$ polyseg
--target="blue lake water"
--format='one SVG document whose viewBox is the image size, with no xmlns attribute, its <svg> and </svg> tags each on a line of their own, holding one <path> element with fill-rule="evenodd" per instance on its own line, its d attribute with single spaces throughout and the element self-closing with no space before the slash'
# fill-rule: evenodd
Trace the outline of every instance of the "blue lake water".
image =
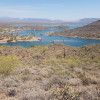
<svg viewBox="0 0 100 100">
<path fill-rule="evenodd" d="M 75 28 L 80 27 L 88 24 L 86 23 L 87 24 L 82 24 L 70 25 L 65 24 L 53 25 L 39 25 L 39 26 L 50 27 L 63 26 L 61 25 L 68 26 L 71 28 Z M 36 26 L 38 25 L 9 25 L 9 27 L 17 27 L 30 26 Z"/>
<path fill-rule="evenodd" d="M 84 26 L 85 25 L 87 25 L 87 22 L 86 24 L 82 24 L 70 25 L 63 24 L 57 25 L 43 25 L 41 26 L 48 27 L 53 27 L 65 25 L 63 26 L 69 26 L 70 28 L 71 29 Z"/>
<path fill-rule="evenodd" d="M 52 36 L 42 35 L 40 34 L 45 34 L 51 32 L 64 30 L 66 29 L 53 29 L 49 30 L 26 30 L 20 31 L 16 33 L 13 34 L 18 35 L 22 35 L 20 36 L 24 35 L 27 36 L 25 35 L 30 35 L 30 33 L 35 33 L 35 36 L 43 38 L 42 39 L 42 41 L 27 42 L 22 42 L 12 43 L 0 44 L 0 45 L 15 46 L 19 46 L 28 47 L 32 45 L 32 44 L 36 45 L 40 45 L 51 44 L 54 40 L 54 43 L 62 43 L 70 46 L 77 47 L 78 47 L 90 44 L 99 43 L 100 43 L 100 40 L 85 39 L 77 38 L 71 38 L 56 36 Z M 79 27 L 86 25 L 87 24 L 80 24 L 82 25 L 78 24 L 80 25 L 68 25 L 66 26 L 70 26 L 71 29 Z M 46 27 L 49 27 L 50 25 L 49 26 L 47 25 Z"/>
</svg>

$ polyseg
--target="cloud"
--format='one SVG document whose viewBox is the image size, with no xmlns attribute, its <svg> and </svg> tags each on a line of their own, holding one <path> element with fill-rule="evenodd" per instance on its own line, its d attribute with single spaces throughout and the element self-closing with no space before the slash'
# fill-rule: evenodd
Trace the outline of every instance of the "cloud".
<svg viewBox="0 0 100 100">
<path fill-rule="evenodd" d="M 32 15 L 34 15 L 39 11 L 29 8 L 31 9 L 24 8 L 26 7 L 22 8 L 24 7 L 20 8 L 12 7 L 13 8 L 7 7 L 1 7 L 0 5 L 0 12 L 2 16 L 6 16 L 19 17 L 28 17 Z"/>
<path fill-rule="evenodd" d="M 37 11 L 23 9 L 10 8 L 4 7 L 0 7 L 0 12 L 3 11 L 3 12 L 7 12 L 10 13 L 8 12 L 13 13 L 30 13 L 34 12 L 35 13 Z"/>
</svg>

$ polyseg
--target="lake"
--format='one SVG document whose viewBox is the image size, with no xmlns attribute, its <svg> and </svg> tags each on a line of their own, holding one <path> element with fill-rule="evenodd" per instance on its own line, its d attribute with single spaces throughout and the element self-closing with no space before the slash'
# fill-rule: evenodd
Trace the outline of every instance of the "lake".
<svg viewBox="0 0 100 100">
<path fill-rule="evenodd" d="M 37 45 L 42 45 L 51 44 L 54 40 L 54 43 L 62 43 L 70 46 L 77 47 L 78 47 L 90 44 L 99 43 L 100 43 L 100 40 L 85 39 L 77 38 L 70 38 L 66 37 L 54 36 L 41 35 L 41 34 L 45 34 L 50 32 L 59 31 L 66 30 L 64 29 L 52 29 L 48 30 L 26 30 L 20 31 L 16 33 L 12 33 L 16 35 L 22 35 L 20 36 L 25 35 L 30 35 L 30 33 L 35 33 L 35 36 L 43 38 L 42 39 L 42 41 L 27 42 L 22 42 L 12 43 L 0 44 L 0 45 L 15 46 L 22 46 L 27 48 L 28 47 L 32 45 L 32 44 Z M 71 29 L 79 27 L 86 25 L 87 24 L 79 24 L 77 25 L 67 25 L 65 26 L 70 26 L 70 30 Z M 52 25 L 43 25 L 46 27 L 52 27 Z M 16 27 L 21 27 L 24 25 L 16 25 L 18 26 L 13 26 Z"/>
</svg>

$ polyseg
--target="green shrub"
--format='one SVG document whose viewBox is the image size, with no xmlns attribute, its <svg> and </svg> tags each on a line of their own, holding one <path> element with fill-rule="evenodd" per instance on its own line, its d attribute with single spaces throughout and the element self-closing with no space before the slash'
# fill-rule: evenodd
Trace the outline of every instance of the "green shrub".
<svg viewBox="0 0 100 100">
<path fill-rule="evenodd" d="M 78 57 L 69 57 L 65 59 L 60 59 L 54 58 L 46 59 L 45 62 L 50 63 L 65 63 L 69 66 L 72 67 L 76 67 L 80 65 L 81 64 L 83 64 L 82 60 Z"/>
<path fill-rule="evenodd" d="M 21 36 L 19 37 L 24 38 L 26 36 Z"/>
<path fill-rule="evenodd" d="M 35 47 L 35 45 L 33 44 L 28 48 Z"/>
<path fill-rule="evenodd" d="M 6 41 L 9 43 L 13 41 L 13 40 L 14 39 L 10 39 Z"/>
<path fill-rule="evenodd" d="M 67 69 L 66 68 L 62 68 L 57 66 L 53 67 L 52 68 L 53 72 L 58 76 L 62 78 L 66 77 L 68 74 Z"/>
<path fill-rule="evenodd" d="M 41 53 L 34 53 L 33 56 L 38 58 L 41 57 Z"/>
<path fill-rule="evenodd" d="M 31 33 L 29 34 L 34 34 L 35 36 L 35 33 Z"/>
<path fill-rule="evenodd" d="M 45 51 L 43 50 L 47 51 L 49 48 L 47 46 L 43 46 L 37 45 L 38 46 L 34 46 L 36 47 L 31 49 L 34 49 L 36 51 Z"/>
<path fill-rule="evenodd" d="M 60 60 L 55 58 L 49 58 L 51 59 L 46 59 L 45 62 L 50 63 L 56 63 L 60 62 Z"/>
<path fill-rule="evenodd" d="M 19 66 L 20 63 L 17 57 L 12 55 L 13 56 L 9 56 L 5 57 L 5 56 L 0 57 L 0 73 L 6 75 L 10 74 L 12 70 L 12 68 Z"/>
<path fill-rule="evenodd" d="M 56 52 L 56 56 L 59 58 L 63 58 L 64 54 L 61 52 L 57 53 Z"/>
<path fill-rule="evenodd" d="M 74 67 L 78 66 L 79 65 L 78 61 L 72 58 L 68 58 L 67 60 L 66 58 L 66 62 L 69 66 Z"/>
<path fill-rule="evenodd" d="M 30 36 L 26 39 L 29 40 L 33 38 L 34 37 Z"/>
<path fill-rule="evenodd" d="M 80 59 L 82 58 L 76 57 L 69 57 L 60 61 L 63 63 L 67 63 L 66 64 L 71 67 L 76 67 L 80 65 L 81 64 L 83 64 L 82 60 Z"/>
<path fill-rule="evenodd" d="M 42 51 L 46 50 L 45 51 L 49 49 L 48 47 L 43 47 L 43 50 Z"/>
</svg>

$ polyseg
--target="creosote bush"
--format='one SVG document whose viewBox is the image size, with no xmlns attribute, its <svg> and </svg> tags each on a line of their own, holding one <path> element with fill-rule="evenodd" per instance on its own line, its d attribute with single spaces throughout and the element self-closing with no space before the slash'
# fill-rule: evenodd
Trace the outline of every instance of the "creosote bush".
<svg viewBox="0 0 100 100">
<path fill-rule="evenodd" d="M 33 45 L 28 48 L 31 49 L 35 51 L 40 52 L 45 50 L 46 52 L 49 48 L 47 46 L 43 46 L 43 47 L 39 45 L 35 46 Z M 34 48 L 33 49 L 33 47 L 34 47 Z"/>
<path fill-rule="evenodd" d="M 81 63 L 82 65 L 82 60 L 78 57 L 71 57 L 67 58 L 63 61 L 68 64 L 68 66 L 72 67 L 76 67 L 80 65 Z"/>
<path fill-rule="evenodd" d="M 83 62 L 81 58 L 77 57 L 68 57 L 64 59 L 60 59 L 54 58 L 46 59 L 45 62 L 50 63 L 65 63 L 70 67 L 76 67 L 80 65 L 81 64 L 83 64 Z"/>
<path fill-rule="evenodd" d="M 7 75 L 11 73 L 12 69 L 13 68 L 19 66 L 20 64 L 19 60 L 16 56 L 12 55 L 13 56 L 9 56 L 5 57 L 5 56 L 0 57 L 0 74 L 2 74 Z"/>
<path fill-rule="evenodd" d="M 45 59 L 45 62 L 48 63 L 56 63 L 60 62 L 60 60 L 55 58 L 51 58 L 49 59 Z"/>
</svg>

